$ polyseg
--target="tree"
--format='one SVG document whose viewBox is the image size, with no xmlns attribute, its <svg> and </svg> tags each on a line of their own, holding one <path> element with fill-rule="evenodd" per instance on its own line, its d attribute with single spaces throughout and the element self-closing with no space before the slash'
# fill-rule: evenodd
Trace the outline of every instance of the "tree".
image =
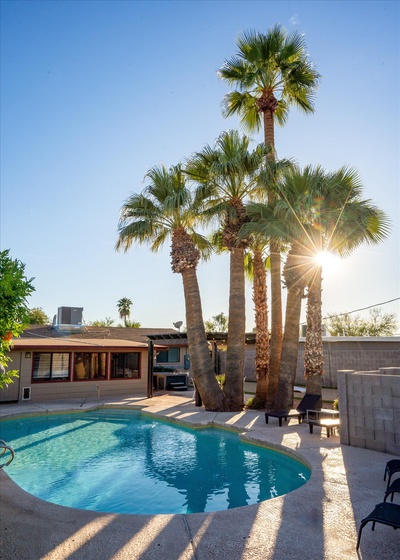
<svg viewBox="0 0 400 560">
<path fill-rule="evenodd" d="M 123 298 L 122 298 L 117 302 L 117 306 L 119 313 L 120 318 L 124 320 L 124 323 L 126 327 L 127 325 L 127 318 L 130 317 L 130 309 L 133 304 L 131 300 L 129 298 L 125 297 Z"/>
<path fill-rule="evenodd" d="M 12 345 L 12 337 L 18 337 L 29 322 L 27 303 L 27 298 L 35 289 L 32 284 L 34 278 L 28 279 L 25 275 L 25 264 L 16 259 L 12 259 L 9 254 L 9 250 L 0 252 L 0 389 L 13 382 L 12 378 L 18 376 L 18 370 L 5 371 L 6 366 L 12 359 L 7 355 Z"/>
<path fill-rule="evenodd" d="M 96 320 L 92 322 L 89 323 L 89 326 L 102 327 L 109 327 L 113 325 L 114 321 L 111 317 L 105 317 L 105 319 Z"/>
<path fill-rule="evenodd" d="M 200 218 L 193 199 L 193 195 L 186 182 L 181 166 L 177 165 L 168 169 L 163 166 L 156 166 L 149 170 L 145 178 L 150 182 L 141 194 L 133 193 L 123 205 L 119 225 L 119 235 L 116 245 L 116 250 L 128 250 L 133 243 L 148 244 L 151 251 L 156 252 L 162 247 L 169 237 L 171 241 L 171 266 L 173 272 L 181 274 L 183 283 L 186 312 L 187 333 L 194 381 L 207 410 L 224 410 L 224 398 L 216 379 L 208 347 L 204 326 L 200 294 L 197 277 L 197 266 L 201 257 L 208 258 L 211 252 L 210 243 L 194 229 Z"/>
<path fill-rule="evenodd" d="M 374 244 L 381 242 L 390 234 L 390 221 L 383 211 L 372 204 L 370 200 L 362 199 L 362 182 L 357 172 L 353 169 L 343 167 L 339 171 L 328 174 L 321 184 L 320 194 L 315 200 L 313 213 L 314 217 L 311 241 L 314 248 L 319 252 L 330 252 L 344 258 L 348 256 L 363 243 Z M 307 391 L 316 394 L 321 394 L 321 387 L 323 370 L 322 323 L 321 315 L 322 267 L 317 265 L 308 287 L 307 326 L 304 361 Z"/>
<path fill-rule="evenodd" d="M 141 327 L 141 323 L 140 322 L 132 321 L 128 320 L 130 321 L 126 321 L 125 326 L 131 328 L 139 328 Z"/>
<path fill-rule="evenodd" d="M 274 211 L 275 217 L 282 240 L 289 245 L 289 250 L 283 270 L 284 283 L 287 290 L 287 297 L 285 317 L 285 325 L 279 373 L 278 392 L 275 404 L 278 408 L 291 408 L 293 401 L 293 394 L 297 365 L 299 338 L 299 327 L 302 302 L 305 296 L 305 290 L 310 283 L 314 273 L 316 264 L 315 257 L 319 249 L 310 242 L 310 230 L 313 226 L 315 202 L 320 195 L 320 188 L 325 178 L 324 171 L 320 166 L 314 167 L 308 166 L 302 170 L 296 164 L 285 170 L 282 181 L 276 184 L 279 195 Z"/>
<path fill-rule="evenodd" d="M 186 174 L 198 184 L 196 199 L 204 205 L 205 209 L 203 216 L 205 221 L 219 220 L 220 228 L 216 236 L 220 247 L 226 248 L 230 253 L 229 321 L 228 330 L 224 393 L 229 410 L 242 410 L 244 397 L 243 386 L 245 336 L 245 296 L 244 257 L 247 240 L 238 238 L 238 234 L 247 217 L 244 207 L 244 200 L 257 190 L 259 183 L 259 176 L 265 156 L 265 146 L 259 145 L 250 152 L 250 138 L 235 131 L 226 131 L 219 136 L 214 147 L 206 145 L 201 152 L 195 153 L 186 164 Z"/>
<path fill-rule="evenodd" d="M 352 316 L 348 313 L 338 314 L 329 313 L 326 319 L 327 328 L 332 336 L 393 336 L 397 332 L 398 326 L 396 314 L 387 313 L 383 313 L 380 308 L 374 308 L 369 310 L 369 318 L 363 318 L 358 315 Z"/>
<path fill-rule="evenodd" d="M 254 224 L 248 222 L 244 225 L 239 233 L 239 237 L 249 238 L 249 246 L 246 256 L 246 273 L 253 283 L 253 296 L 255 315 L 256 349 L 255 363 L 256 392 L 251 404 L 252 408 L 260 408 L 275 409 L 275 402 L 278 386 L 278 376 L 269 376 L 270 370 L 270 335 L 268 327 L 267 280 L 266 270 L 270 268 L 270 258 L 268 252 L 268 247 L 271 239 L 275 239 L 275 234 L 271 234 L 269 238 L 264 231 L 260 233 L 254 228 Z M 255 193 L 254 198 L 265 203 L 266 212 L 270 212 L 269 220 L 273 219 L 271 207 L 267 206 L 268 200 L 266 194 L 265 185 L 275 185 L 284 171 L 293 165 L 292 161 L 286 159 L 275 161 L 268 160 L 260 175 L 260 186 Z"/>
<path fill-rule="evenodd" d="M 245 31 L 237 40 L 238 54 L 225 61 L 219 72 L 219 77 L 238 88 L 224 96 L 224 116 L 239 114 L 245 127 L 250 131 L 264 129 L 264 144 L 273 147 L 267 157 L 271 160 L 275 159 L 275 146 L 274 123 L 285 125 L 290 106 L 293 105 L 308 114 L 314 111 L 313 96 L 319 81 L 319 75 L 308 57 L 303 36 L 296 32 L 289 35 L 283 27 L 276 25 L 265 34 L 253 31 Z M 271 354 L 269 379 L 270 383 L 269 393 L 276 392 L 283 336 L 282 329 L 281 266 L 280 243 L 278 238 L 272 238 L 270 244 L 271 298 L 271 339 L 270 350 Z M 268 188 L 269 205 L 274 206 L 275 194 L 273 188 Z M 272 403 L 277 395 L 270 394 Z"/>
<path fill-rule="evenodd" d="M 287 299 L 284 338 L 279 374 L 279 388 L 275 404 L 277 408 L 290 408 L 293 400 L 293 391 L 297 362 L 301 304 L 306 287 L 308 291 L 307 322 L 307 332 L 305 350 L 305 372 L 309 391 L 315 394 L 319 391 L 323 372 L 323 358 L 321 320 L 321 268 L 317 261 L 318 255 L 324 251 L 334 252 L 342 256 L 348 255 L 364 241 L 375 243 L 384 238 L 388 231 L 387 219 L 381 211 L 361 198 L 362 188 L 360 179 L 354 170 L 343 168 L 336 172 L 327 172 L 320 167 L 307 166 L 302 170 L 296 165 L 286 170 L 281 181 L 276 184 L 279 196 L 273 209 L 261 204 L 248 204 L 247 211 L 252 221 L 247 227 L 271 237 L 275 235 L 290 246 L 284 269 L 284 275 L 287 292 Z"/>
<path fill-rule="evenodd" d="M 212 317 L 211 320 L 205 321 L 205 328 L 207 332 L 227 332 L 228 328 L 228 317 L 222 312 Z"/>
<path fill-rule="evenodd" d="M 51 322 L 49 318 L 45 313 L 42 308 L 30 308 L 32 309 L 28 309 L 28 318 L 29 324 L 41 325 L 50 324 Z"/>
<path fill-rule="evenodd" d="M 280 181 L 274 183 L 278 193 L 285 193 L 285 198 L 278 199 L 274 207 L 261 203 L 251 203 L 247 205 L 247 211 L 251 221 L 244 227 L 244 233 L 262 236 L 266 239 L 277 239 L 289 246 L 289 250 L 283 270 L 283 275 L 287 292 L 287 298 L 283 344 L 280 363 L 279 375 L 276 380 L 276 388 L 274 398 L 270 398 L 269 389 L 275 389 L 275 378 L 269 382 L 266 406 L 268 410 L 288 407 L 293 398 L 293 388 L 297 362 L 300 314 L 302 301 L 307 283 L 307 273 L 310 266 L 310 256 L 301 222 L 294 219 L 294 212 L 300 212 L 302 205 L 306 204 L 307 190 L 310 186 L 310 181 L 301 177 L 300 173 L 293 164 L 286 167 Z"/>
</svg>

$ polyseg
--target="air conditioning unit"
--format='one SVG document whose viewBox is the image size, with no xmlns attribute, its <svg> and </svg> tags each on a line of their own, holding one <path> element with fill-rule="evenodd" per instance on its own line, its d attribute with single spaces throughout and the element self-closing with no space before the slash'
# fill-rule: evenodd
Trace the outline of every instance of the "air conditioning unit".
<svg viewBox="0 0 400 560">
<path fill-rule="evenodd" d="M 23 387 L 22 392 L 22 400 L 31 400 L 31 387 Z"/>
<path fill-rule="evenodd" d="M 83 309 L 82 307 L 59 307 L 58 310 L 57 320 L 57 324 L 62 325 L 82 325 L 82 321 Z"/>
</svg>

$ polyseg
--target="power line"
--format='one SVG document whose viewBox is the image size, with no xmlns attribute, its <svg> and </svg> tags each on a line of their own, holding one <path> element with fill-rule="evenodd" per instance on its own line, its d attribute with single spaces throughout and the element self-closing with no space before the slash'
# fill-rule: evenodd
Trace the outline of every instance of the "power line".
<svg viewBox="0 0 400 560">
<path fill-rule="evenodd" d="M 372 308 L 390 303 L 395 301 L 400 300 L 400 297 L 399 297 L 383 302 L 368 306 L 363 308 L 357 309 L 352 311 L 339 314 L 330 315 L 330 316 L 323 317 L 323 319 L 327 319 L 330 317 L 338 317 L 351 314 L 360 311 L 366 310 Z"/>
</svg>

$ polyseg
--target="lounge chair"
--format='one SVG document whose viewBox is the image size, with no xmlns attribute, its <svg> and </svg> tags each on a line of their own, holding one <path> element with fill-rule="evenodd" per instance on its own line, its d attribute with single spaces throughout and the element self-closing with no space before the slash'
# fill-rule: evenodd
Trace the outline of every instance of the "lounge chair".
<svg viewBox="0 0 400 560">
<path fill-rule="evenodd" d="M 279 422 L 279 426 L 282 426 L 282 420 L 288 421 L 286 419 L 293 417 L 297 417 L 300 424 L 304 419 L 309 409 L 315 409 L 316 406 L 321 397 L 320 395 L 308 394 L 306 393 L 296 408 L 292 410 L 283 410 L 271 411 L 265 412 L 265 420 L 268 425 L 268 418 L 273 417 L 278 418 Z"/>
<path fill-rule="evenodd" d="M 375 527 L 375 523 L 379 523 L 393 527 L 394 530 L 400 528 L 400 505 L 389 502 L 384 502 L 376 505 L 374 510 L 365 518 L 361 522 L 358 534 L 357 545 L 356 550 L 358 550 L 360 544 L 362 529 L 368 522 L 372 521 L 372 531 Z"/>
<path fill-rule="evenodd" d="M 387 462 L 385 469 L 384 478 L 384 482 L 386 479 L 386 475 L 388 475 L 388 480 L 387 487 L 387 491 L 390 485 L 392 475 L 396 473 L 400 473 L 400 460 L 398 460 L 394 459 Z"/>
<path fill-rule="evenodd" d="M 392 482 L 390 486 L 386 490 L 384 498 L 385 503 L 387 498 L 390 494 L 391 496 L 391 502 L 393 502 L 394 493 L 400 493 L 400 478 L 398 478 Z"/>
</svg>

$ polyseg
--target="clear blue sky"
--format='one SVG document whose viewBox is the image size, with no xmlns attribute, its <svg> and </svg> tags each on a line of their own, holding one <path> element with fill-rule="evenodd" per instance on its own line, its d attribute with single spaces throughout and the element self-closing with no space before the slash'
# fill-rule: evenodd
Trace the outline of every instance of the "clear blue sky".
<svg viewBox="0 0 400 560">
<path fill-rule="evenodd" d="M 324 279 L 323 312 L 346 312 L 400 297 L 399 196 L 399 2 L 395 1 L 95 1 L 1 1 L 1 247 L 26 264 L 26 275 L 35 277 L 36 291 L 27 304 L 42 308 L 51 318 L 60 306 L 82 306 L 86 322 L 110 316 L 118 321 L 116 302 L 123 296 L 133 300 L 132 318 L 146 327 L 172 327 L 172 322 L 185 319 L 181 277 L 171 272 L 168 246 L 162 253 L 152 254 L 144 247 L 131 249 L 127 254 L 114 252 L 120 207 L 132 191 L 142 191 L 145 172 L 155 164 L 173 165 L 215 140 L 222 130 L 239 127 L 237 119 L 222 119 L 220 102 L 229 89 L 216 76 L 217 69 L 236 51 L 236 38 L 245 28 L 266 31 L 276 23 L 305 34 L 308 51 L 322 78 L 316 98 L 315 114 L 309 117 L 292 110 L 285 128 L 277 130 L 276 144 L 279 157 L 293 157 L 302 165 L 317 163 L 332 171 L 345 164 L 357 167 L 365 185 L 365 194 L 390 215 L 394 226 L 390 239 L 381 245 L 361 247 Z M 198 267 L 204 319 L 228 310 L 228 258 L 215 256 L 212 261 Z M 247 329 L 254 327 L 250 286 L 247 299 Z M 400 316 L 399 300 L 381 307 Z"/>
</svg>

